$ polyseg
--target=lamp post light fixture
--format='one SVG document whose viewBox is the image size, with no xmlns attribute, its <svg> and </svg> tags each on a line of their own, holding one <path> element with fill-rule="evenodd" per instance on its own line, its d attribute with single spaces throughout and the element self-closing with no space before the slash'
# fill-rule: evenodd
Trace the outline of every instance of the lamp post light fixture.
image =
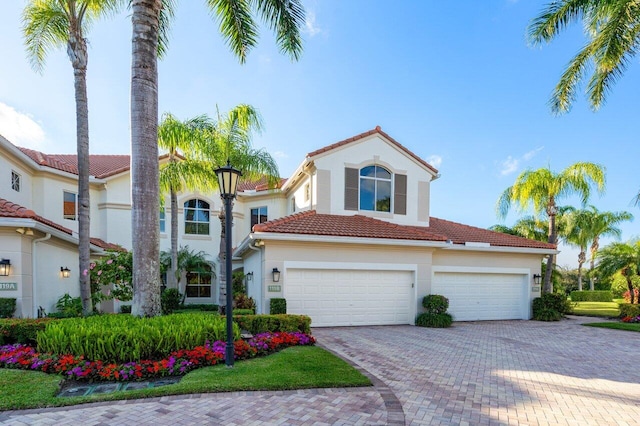
<svg viewBox="0 0 640 426">
<path fill-rule="evenodd" d="M 534 274 L 533 276 L 533 280 L 535 285 L 539 285 L 541 284 L 542 276 L 539 274 Z"/>
<path fill-rule="evenodd" d="M 279 282 L 280 280 L 280 276 L 281 272 L 279 271 L 277 267 L 272 269 L 272 278 L 273 282 Z"/>
<path fill-rule="evenodd" d="M 9 276 L 10 272 L 10 266 L 11 264 L 9 259 L 1 259 L 0 262 L 0 276 Z"/>
<path fill-rule="evenodd" d="M 61 274 L 63 278 L 69 278 L 70 276 L 70 272 L 71 272 L 69 268 L 65 267 L 61 267 L 60 270 Z"/>
<path fill-rule="evenodd" d="M 236 197 L 238 180 L 242 173 L 230 165 L 229 160 L 226 165 L 215 170 L 218 180 L 220 195 L 224 202 L 225 212 L 225 253 L 226 285 L 226 307 L 225 311 L 226 319 L 226 332 L 227 336 L 225 352 L 225 363 L 227 367 L 232 367 L 234 363 L 234 351 L 232 305 L 232 248 L 232 201 Z"/>
</svg>

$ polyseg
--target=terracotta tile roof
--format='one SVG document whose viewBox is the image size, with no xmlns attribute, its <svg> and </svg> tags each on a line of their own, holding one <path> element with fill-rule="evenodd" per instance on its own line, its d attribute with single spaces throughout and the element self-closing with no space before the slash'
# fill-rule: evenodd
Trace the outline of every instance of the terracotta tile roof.
<svg viewBox="0 0 640 426">
<path fill-rule="evenodd" d="M 90 175 L 100 178 L 105 178 L 130 169 L 130 155 L 90 155 Z M 37 164 L 78 175 L 77 162 L 77 155 L 73 154 L 45 154 L 41 152 L 22 147 L 18 147 L 21 151 L 32 159 Z"/>
<path fill-rule="evenodd" d="M 253 232 L 267 232 L 350 237 L 413 240 L 436 241 L 446 241 L 447 237 L 433 233 L 427 229 L 413 228 L 359 215 L 346 216 L 342 215 L 316 214 L 316 211 L 306 211 L 263 223 L 254 225 Z"/>
<path fill-rule="evenodd" d="M 429 227 L 400 225 L 360 215 L 340 215 L 318 214 L 314 211 L 306 211 L 278 219 L 255 225 L 252 231 L 292 234 L 338 236 L 361 238 L 374 238 L 408 240 L 435 241 L 443 242 L 450 240 L 455 244 L 463 244 L 467 242 L 479 242 L 488 243 L 493 246 L 551 249 L 556 249 L 555 245 L 536 241 L 483 229 L 431 217 Z"/>
<path fill-rule="evenodd" d="M 255 190 L 256 191 L 264 191 L 270 189 L 266 178 L 262 178 L 255 181 L 240 181 L 238 184 L 237 191 L 240 192 Z M 280 178 L 279 182 L 276 184 L 276 188 L 281 188 L 282 186 L 287 180 L 286 178 Z"/>
<path fill-rule="evenodd" d="M 374 129 L 335 143 L 311 152 L 307 154 L 307 157 L 313 157 L 326 152 L 362 139 L 377 133 L 387 139 L 411 157 L 430 170 L 437 175 L 438 170 L 421 158 L 398 142 L 382 130 L 380 126 L 376 126 Z"/>
<path fill-rule="evenodd" d="M 493 231 L 487 229 L 475 227 L 458 223 L 437 218 L 431 217 L 429 222 L 430 226 L 427 229 L 440 234 L 445 235 L 455 244 L 463 244 L 466 242 L 479 242 L 488 243 L 492 246 L 516 247 L 549 249 L 555 249 L 556 245 Z"/>
<path fill-rule="evenodd" d="M 5 199 L 0 198 L 0 217 L 11 218 L 20 218 L 31 219 L 70 235 L 74 235 L 72 230 L 36 214 L 33 210 L 28 209 Z M 90 242 L 95 245 L 104 249 L 117 250 L 126 251 L 120 246 L 115 244 L 104 242 L 103 240 L 96 238 L 91 238 Z"/>
</svg>

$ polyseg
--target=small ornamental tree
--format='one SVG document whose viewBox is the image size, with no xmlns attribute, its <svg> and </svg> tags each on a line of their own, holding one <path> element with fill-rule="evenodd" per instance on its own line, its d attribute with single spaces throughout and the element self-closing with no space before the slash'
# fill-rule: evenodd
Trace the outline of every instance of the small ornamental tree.
<svg viewBox="0 0 640 426">
<path fill-rule="evenodd" d="M 128 301 L 132 299 L 133 294 L 132 275 L 133 265 L 132 252 L 109 252 L 107 256 L 90 265 L 90 277 L 92 296 L 94 306 L 98 303 L 103 300 L 117 299 L 121 301 Z M 102 292 L 103 287 L 112 285 L 107 295 Z"/>
</svg>

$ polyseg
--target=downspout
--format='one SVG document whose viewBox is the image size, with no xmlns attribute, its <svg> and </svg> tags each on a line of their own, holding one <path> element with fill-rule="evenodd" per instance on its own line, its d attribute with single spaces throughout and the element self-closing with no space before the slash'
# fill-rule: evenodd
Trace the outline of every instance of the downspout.
<svg viewBox="0 0 640 426">
<path fill-rule="evenodd" d="M 251 250 L 260 252 L 260 263 L 259 261 L 261 271 L 259 288 L 260 304 L 258 305 L 260 308 L 260 312 L 256 312 L 256 314 L 260 314 L 264 311 L 263 302 L 263 285 L 262 281 L 263 275 L 262 270 L 263 272 L 262 257 L 262 249 L 254 246 L 255 242 L 254 240 L 254 242 L 249 244 L 248 247 Z"/>
<path fill-rule="evenodd" d="M 51 237 L 51 233 L 47 233 L 44 237 L 37 239 L 32 240 L 32 292 L 33 314 L 33 318 L 37 318 L 38 314 L 37 291 L 37 282 L 36 245 L 37 243 L 49 240 Z"/>
</svg>

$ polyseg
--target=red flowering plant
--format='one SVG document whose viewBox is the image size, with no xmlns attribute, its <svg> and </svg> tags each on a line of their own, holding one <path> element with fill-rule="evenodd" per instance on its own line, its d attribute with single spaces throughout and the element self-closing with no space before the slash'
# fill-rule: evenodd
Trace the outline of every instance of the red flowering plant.
<svg viewBox="0 0 640 426">
<path fill-rule="evenodd" d="M 622 322 L 627 323 L 640 323 L 640 315 L 635 317 L 631 316 L 626 316 L 621 319 Z"/>
<path fill-rule="evenodd" d="M 43 354 L 37 353 L 34 348 L 23 344 L 9 345 L 0 347 L 0 367 L 19 369 L 26 369 L 62 375 L 71 379 L 90 381 L 132 381 L 174 375 L 183 375 L 196 368 L 215 365 L 224 360 L 226 343 L 221 340 L 213 343 L 206 342 L 204 346 L 198 346 L 192 349 L 185 349 L 172 352 L 168 358 L 160 360 L 145 360 L 129 362 L 124 364 L 104 364 L 101 360 L 94 361 L 86 360 L 83 356 Z M 234 342 L 234 359 L 241 360 L 266 355 L 291 346 L 314 345 L 315 337 L 299 332 L 283 332 L 271 333 L 259 333 L 249 340 L 239 340 Z"/>
</svg>

